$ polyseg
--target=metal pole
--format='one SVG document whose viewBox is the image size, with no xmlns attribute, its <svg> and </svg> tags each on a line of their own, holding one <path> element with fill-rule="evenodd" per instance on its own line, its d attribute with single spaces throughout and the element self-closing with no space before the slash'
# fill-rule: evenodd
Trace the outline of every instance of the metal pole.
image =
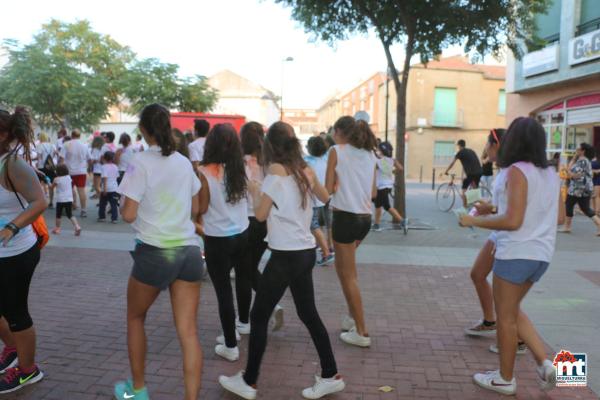
<svg viewBox="0 0 600 400">
<path fill-rule="evenodd" d="M 436 190 L 435 189 L 435 184 L 436 172 L 435 168 L 433 168 L 432 177 L 432 191 Z"/>
<path fill-rule="evenodd" d="M 284 114 L 283 107 L 283 102 L 284 82 L 284 72 L 285 64 L 285 60 L 286 59 L 282 60 L 281 73 L 281 84 L 280 103 L 280 120 L 283 121 Z"/>
<path fill-rule="evenodd" d="M 386 71 L 386 90 L 385 121 L 385 139 L 386 143 L 388 141 L 388 137 L 389 111 L 389 65 Z"/>
<path fill-rule="evenodd" d="M 420 165 L 419 182 L 420 183 L 424 182 L 423 181 L 423 165 Z"/>
</svg>

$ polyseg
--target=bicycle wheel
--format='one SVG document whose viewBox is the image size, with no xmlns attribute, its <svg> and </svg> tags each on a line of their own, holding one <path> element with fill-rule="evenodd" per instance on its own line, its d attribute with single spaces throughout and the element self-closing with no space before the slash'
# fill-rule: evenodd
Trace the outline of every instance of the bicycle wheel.
<svg viewBox="0 0 600 400">
<path fill-rule="evenodd" d="M 456 193 L 453 187 L 447 183 L 442 183 L 438 188 L 436 195 L 436 202 L 438 207 L 440 211 L 447 212 L 451 210 L 454 205 Z"/>
</svg>

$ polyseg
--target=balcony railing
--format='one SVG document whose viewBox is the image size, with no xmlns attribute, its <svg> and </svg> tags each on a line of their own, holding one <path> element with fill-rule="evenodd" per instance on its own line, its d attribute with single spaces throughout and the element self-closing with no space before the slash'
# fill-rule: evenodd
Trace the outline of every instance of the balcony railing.
<svg viewBox="0 0 600 400">
<path fill-rule="evenodd" d="M 575 36 L 579 36 L 600 29 L 600 18 L 599 18 L 592 20 L 578 26 L 577 27 Z"/>
<path fill-rule="evenodd" d="M 464 113 L 462 109 L 458 109 L 453 113 L 449 113 L 444 111 L 440 111 L 432 110 L 430 115 L 431 127 L 460 128 L 464 126 Z"/>
</svg>

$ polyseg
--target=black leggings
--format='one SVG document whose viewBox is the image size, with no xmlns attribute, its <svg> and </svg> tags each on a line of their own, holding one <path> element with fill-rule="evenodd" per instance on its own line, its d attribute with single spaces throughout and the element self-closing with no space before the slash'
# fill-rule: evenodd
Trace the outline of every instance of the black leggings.
<svg viewBox="0 0 600 400">
<path fill-rule="evenodd" d="M 312 272 L 316 259 L 316 249 L 294 251 L 284 251 L 272 250 L 271 256 L 259 281 L 259 286 L 251 313 L 251 329 L 247 365 L 245 370 L 244 379 L 247 384 L 254 385 L 257 381 L 261 362 L 267 342 L 268 321 L 276 305 L 280 300 L 289 285 L 299 318 L 308 329 L 319 356 L 321 365 L 323 378 L 331 378 L 337 374 L 337 368 L 328 333 L 319 316 L 315 302 Z"/>
<path fill-rule="evenodd" d="M 28 308 L 28 298 L 30 283 L 36 267 L 40 259 L 40 251 L 38 245 L 36 244 L 24 253 L 11 257 L 0 258 L 0 317 L 4 317 L 7 321 L 11 332 L 19 332 L 30 328 L 33 324 Z"/>
<path fill-rule="evenodd" d="M 242 233 L 237 235 L 226 237 L 221 237 L 205 236 L 204 240 L 205 248 L 205 258 L 207 269 L 214 287 L 218 302 L 220 319 L 225 339 L 225 343 L 227 347 L 232 348 L 237 346 L 235 330 L 235 312 L 230 275 L 232 267 L 236 270 L 236 284 L 238 275 L 244 276 L 242 258 L 247 248 L 248 236 L 247 230 Z"/>
<path fill-rule="evenodd" d="M 249 217 L 248 240 L 248 246 L 243 258 L 243 266 L 240 270 L 240 275 L 236 272 L 236 294 L 238 309 L 238 314 L 240 322 L 245 323 L 249 323 L 249 316 L 252 297 L 252 289 L 257 292 L 260 275 L 258 268 L 263 255 L 267 247 L 267 242 L 264 240 L 267 234 L 267 229 L 266 222 L 260 222 L 254 217 Z"/>
<path fill-rule="evenodd" d="M 590 209 L 590 202 L 591 196 L 579 197 L 568 195 L 565 203 L 566 211 L 566 217 L 574 217 L 574 207 L 576 203 L 584 214 L 590 218 L 594 217 L 595 215 L 594 211 Z"/>
</svg>

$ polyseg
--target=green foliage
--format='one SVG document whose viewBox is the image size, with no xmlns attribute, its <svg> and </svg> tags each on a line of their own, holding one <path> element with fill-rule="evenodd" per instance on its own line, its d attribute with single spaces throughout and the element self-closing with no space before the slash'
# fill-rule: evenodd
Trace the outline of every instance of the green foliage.
<svg viewBox="0 0 600 400">
<path fill-rule="evenodd" d="M 123 95 L 130 101 L 129 112 L 138 113 L 149 103 L 158 102 L 169 108 L 192 112 L 203 112 L 210 111 L 216 101 L 216 92 L 208 86 L 204 77 L 200 76 L 182 79 L 178 77 L 178 66 L 174 64 L 162 63 L 157 59 L 152 58 L 135 62 L 125 75 L 121 85 Z"/>
<path fill-rule="evenodd" d="M 136 60 L 135 55 L 129 48 L 120 44 L 109 36 L 94 32 L 87 20 L 70 24 L 51 19 L 34 38 L 30 44 L 22 45 L 13 40 L 6 40 L 3 47 L 8 51 L 9 61 L 0 71 L 0 102 L 9 105 L 24 105 L 30 107 L 38 123 L 45 127 L 69 127 L 87 130 L 98 124 L 107 114 L 110 106 L 116 105 L 126 97 L 130 99 L 132 109 L 137 111 L 146 104 L 159 101 L 169 107 L 197 111 L 209 111 L 216 100 L 216 93 L 206 85 L 204 77 L 181 79 L 177 76 L 178 66 L 173 64 L 164 64 L 155 59 Z"/>
</svg>

